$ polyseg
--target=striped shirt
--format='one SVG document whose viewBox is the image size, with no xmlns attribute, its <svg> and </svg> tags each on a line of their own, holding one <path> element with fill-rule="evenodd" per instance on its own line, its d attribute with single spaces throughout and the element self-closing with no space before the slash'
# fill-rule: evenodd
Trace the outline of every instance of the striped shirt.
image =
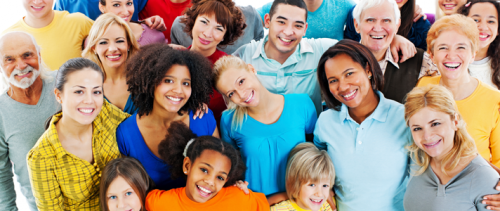
<svg viewBox="0 0 500 211">
<path fill-rule="evenodd" d="M 117 145 L 116 138 L 116 128 L 128 115 L 115 106 L 105 100 L 102 109 L 93 122 L 92 148 L 94 157 L 94 163 L 92 164 L 66 151 L 62 146 L 59 140 L 55 123 L 61 119 L 62 113 L 54 115 L 50 123 L 49 127 L 28 154 L 27 160 L 30 179 L 37 206 L 41 210 L 99 210 L 99 191 L 101 172 L 108 162 L 120 156 L 120 152 Z"/>
</svg>

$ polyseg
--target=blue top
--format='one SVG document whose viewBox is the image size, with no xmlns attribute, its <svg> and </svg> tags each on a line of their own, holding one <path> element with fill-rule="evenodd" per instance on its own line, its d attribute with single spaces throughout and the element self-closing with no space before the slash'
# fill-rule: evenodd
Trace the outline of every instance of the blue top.
<svg viewBox="0 0 500 211">
<path fill-rule="evenodd" d="M 334 184 L 338 209 L 344 211 L 364 210 L 379 211 L 403 211 L 403 200 L 409 175 L 409 168 L 410 158 L 405 146 L 412 143 L 411 130 L 405 125 L 404 114 L 404 106 L 396 101 L 386 99 L 381 92 L 377 91 L 380 101 L 377 107 L 372 114 L 359 124 L 350 117 L 347 106 L 343 104 L 340 111 L 332 109 L 322 112 L 317 122 L 314 134 L 314 143 L 321 149 L 326 149 L 334 164 L 336 173 L 335 186 Z"/>
<path fill-rule="evenodd" d="M 264 46 L 268 39 L 268 34 L 264 38 L 257 42 L 252 40 L 251 43 L 241 46 L 233 55 L 239 57 L 248 64 L 253 65 L 257 71 L 257 76 L 264 87 L 273 93 L 278 94 L 304 93 L 309 95 L 315 106 L 318 115 L 322 111 L 321 98 L 321 93 L 316 73 L 319 60 L 326 50 L 337 43 L 337 40 L 324 38 L 320 39 L 309 39 L 303 38 L 296 48 L 295 52 L 287 58 L 287 60 L 282 64 L 274 60 L 267 57 Z"/>
<path fill-rule="evenodd" d="M 231 126 L 234 110 L 227 110 L 222 114 L 221 123 L 221 133 L 222 139 L 236 147 L 240 152 L 247 167 L 245 178 L 249 183 L 249 187 L 252 191 L 261 192 L 267 195 L 286 191 L 285 184 L 285 176 L 288 154 L 297 144 L 305 142 L 305 135 L 313 132 L 317 117 L 314 105 L 309 97 L 304 94 L 289 94 L 284 96 L 284 108 L 277 122 L 270 124 L 264 124 L 247 115 L 245 120 L 243 121 L 241 129 L 235 131 Z"/>
<path fill-rule="evenodd" d="M 163 190 L 168 190 L 174 188 L 185 187 L 186 181 L 182 179 L 173 180 L 170 178 L 169 167 L 162 159 L 153 154 L 146 144 L 137 124 L 137 113 L 136 113 L 121 123 L 118 127 L 116 132 L 116 136 L 119 149 L 123 155 L 135 158 L 141 162 L 149 176 L 151 177 L 155 184 L 155 188 Z M 209 112 L 200 119 L 193 120 L 193 113 L 191 110 L 189 114 L 190 123 L 189 128 L 198 136 L 213 135 L 216 127 L 216 123 L 212 112 L 210 109 Z"/>
<path fill-rule="evenodd" d="M 330 38 L 340 40 L 344 37 L 343 33 L 344 29 L 344 25 L 346 20 L 349 9 L 353 7 L 356 4 L 351 0 L 323 0 L 323 2 L 317 10 L 313 12 L 308 11 L 308 15 L 307 19 L 308 27 L 304 38 Z M 266 4 L 257 10 L 264 22 L 264 18 L 265 14 L 269 13 L 271 7 L 273 2 L 271 2 Z"/>
<path fill-rule="evenodd" d="M 427 34 L 431 26 L 430 22 L 422 17 L 418 21 L 413 23 L 412 27 L 406 38 L 411 42 L 418 48 L 425 50 L 427 49 L 427 44 L 426 42 Z M 354 40 L 359 42 L 361 38 L 359 33 L 356 32 L 352 13 L 355 7 L 353 6 L 349 11 L 347 16 L 346 25 L 344 33 L 344 38 Z"/>
<path fill-rule="evenodd" d="M 54 6 L 54 10 L 64 11 L 68 11 L 69 13 L 73 13 L 78 12 L 82 13 L 88 17 L 93 20 L 97 19 L 98 16 L 102 14 L 99 8 L 99 0 L 56 0 Z M 141 10 L 146 6 L 147 0 L 133 0 L 135 10 L 133 16 L 131 20 L 138 21 L 138 15 Z"/>
<path fill-rule="evenodd" d="M 133 114 L 137 111 L 137 109 L 133 103 L 132 98 L 131 100 L 131 96 L 130 94 L 127 100 L 126 104 L 123 110 L 125 112 L 132 115 Z M 110 99 L 107 99 L 104 95 L 104 99 L 105 99 L 112 104 L 114 104 L 108 100 Z"/>
</svg>

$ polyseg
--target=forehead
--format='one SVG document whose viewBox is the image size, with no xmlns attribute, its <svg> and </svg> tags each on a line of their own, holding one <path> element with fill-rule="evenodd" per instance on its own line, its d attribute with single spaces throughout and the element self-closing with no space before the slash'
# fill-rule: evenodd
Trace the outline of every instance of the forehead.
<svg viewBox="0 0 500 211">
<path fill-rule="evenodd" d="M 118 24 L 114 23 L 110 25 L 106 28 L 106 29 L 102 35 L 102 38 L 106 38 L 121 37 L 126 37 L 125 31 L 123 27 Z"/>
<path fill-rule="evenodd" d="M 446 113 L 438 111 L 432 108 L 428 107 L 425 107 L 419 110 L 410 117 L 409 121 L 410 125 L 411 123 L 418 124 L 425 124 L 435 119 L 440 119 L 441 121 L 446 120 L 451 120 L 451 118 L 445 118 L 449 116 Z"/>
<path fill-rule="evenodd" d="M 232 67 L 228 67 L 220 76 L 217 84 L 215 85 L 223 89 L 230 89 L 230 87 L 234 87 L 235 83 L 235 80 L 241 77 L 247 76 L 249 73 L 248 71 L 240 69 L 241 68 Z"/>
<path fill-rule="evenodd" d="M 103 82 L 102 74 L 101 74 L 95 70 L 88 68 L 83 68 L 85 69 L 75 71 L 67 75 L 67 81 L 65 85 L 63 86 L 76 86 L 74 85 L 84 86 L 88 88 L 93 88 L 97 86 L 102 86 Z"/>
<path fill-rule="evenodd" d="M 119 176 L 112 180 L 112 181 L 109 185 L 109 187 L 107 191 L 107 193 L 115 193 L 120 192 L 127 189 L 131 188 L 131 186 L 129 184 L 123 177 Z"/>
<path fill-rule="evenodd" d="M 325 70 L 328 78 L 329 77 L 341 74 L 346 70 L 349 69 L 363 69 L 361 65 L 353 60 L 351 57 L 345 54 L 339 54 L 327 60 L 325 64 Z"/>
<path fill-rule="evenodd" d="M 170 68 L 165 74 L 167 76 L 172 76 L 180 78 L 191 78 L 189 70 L 187 66 L 185 65 L 173 64 Z"/>
<path fill-rule="evenodd" d="M 216 172 L 222 171 L 228 173 L 230 173 L 229 172 L 231 168 L 231 161 L 227 156 L 223 155 L 219 152 L 212 150 L 204 150 L 200 155 L 195 161 L 197 163 L 206 163 L 213 167 Z"/>
<path fill-rule="evenodd" d="M 481 3 L 477 3 L 473 5 L 472 6 L 469 13 L 469 16 L 477 15 L 482 16 L 488 16 L 486 17 L 493 16 L 497 18 L 498 18 L 498 13 L 496 9 L 493 4 L 487 2 L 483 2 Z"/>
<path fill-rule="evenodd" d="M 306 10 L 302 8 L 295 6 L 281 3 L 277 5 L 274 14 L 271 18 L 275 18 L 279 16 L 285 17 L 287 20 L 294 21 L 301 21 L 305 23 L 306 21 Z"/>
<path fill-rule="evenodd" d="M 393 6 L 389 2 L 385 1 L 384 2 L 380 4 L 366 9 L 362 11 L 361 15 L 361 19 L 372 18 L 389 18 L 394 19 L 395 17 Z"/>
<path fill-rule="evenodd" d="M 450 30 L 443 31 L 437 38 L 435 42 L 435 45 L 445 44 L 447 45 L 464 44 L 468 46 L 472 45 L 471 44 L 471 41 L 467 36 L 462 33 L 461 33 L 455 29 L 448 29 Z"/>
<path fill-rule="evenodd" d="M 0 55 L 5 56 L 18 56 L 30 51 L 36 53 L 36 49 L 32 42 L 30 38 L 24 35 L 12 35 L 10 36 L 5 38 L 1 41 L 0 42 Z"/>
</svg>

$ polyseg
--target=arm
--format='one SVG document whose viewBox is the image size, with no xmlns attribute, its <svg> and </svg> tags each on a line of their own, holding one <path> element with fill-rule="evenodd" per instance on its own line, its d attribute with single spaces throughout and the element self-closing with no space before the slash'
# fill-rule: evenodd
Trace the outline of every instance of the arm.
<svg viewBox="0 0 500 211">
<path fill-rule="evenodd" d="M 41 157 L 41 155 L 34 151 L 30 151 L 27 158 L 28 168 L 34 197 L 36 198 L 36 203 L 39 210 L 64 210 L 63 203 L 63 196 L 59 184 L 56 179 L 55 174 L 54 161 L 46 158 Z"/>
<path fill-rule="evenodd" d="M 272 206 L 276 204 L 289 199 L 287 194 L 285 193 L 287 192 L 279 192 L 281 193 L 277 193 L 266 197 L 270 206 Z"/>
<path fill-rule="evenodd" d="M 0 191 L 0 207 L 5 210 L 17 210 L 16 203 L 16 196 L 14 188 L 12 168 L 11 162 L 9 158 L 9 151 L 8 146 L 4 138 L 4 134 L 0 132 Z"/>
<path fill-rule="evenodd" d="M 155 16 L 150 17 L 143 20 L 146 25 L 152 29 L 154 29 L 160 31 L 164 31 L 167 29 L 163 19 L 159 16 L 155 15 Z"/>
<path fill-rule="evenodd" d="M 353 6 L 349 11 L 346 18 L 345 24 L 344 35 L 344 39 L 350 39 L 359 42 L 361 38 L 359 33 L 357 33 L 355 28 L 354 21 L 352 13 L 355 6 Z"/>
<path fill-rule="evenodd" d="M 417 52 L 417 51 L 414 44 L 404 37 L 400 35 L 396 35 L 393 40 L 390 47 L 391 48 L 391 52 L 396 63 L 397 62 L 401 62 L 401 63 L 414 56 Z M 402 55 L 400 59 L 399 54 L 400 50 Z"/>
<path fill-rule="evenodd" d="M 491 159 L 491 163 L 497 167 L 497 170 L 499 166 L 500 168 L 500 109 L 498 112 L 494 110 L 495 114 L 494 114 L 496 117 L 495 121 L 494 125 L 495 124 L 491 132 L 489 142 L 490 140 Z"/>
</svg>

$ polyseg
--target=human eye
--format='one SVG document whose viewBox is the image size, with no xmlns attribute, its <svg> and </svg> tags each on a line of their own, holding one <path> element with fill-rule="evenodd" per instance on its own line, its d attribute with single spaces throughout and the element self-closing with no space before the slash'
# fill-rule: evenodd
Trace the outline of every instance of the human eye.
<svg viewBox="0 0 500 211">
<path fill-rule="evenodd" d="M 207 22 L 204 20 L 200 20 L 203 24 L 207 25 Z"/>
<path fill-rule="evenodd" d="M 200 168 L 201 171 L 205 173 L 208 173 L 208 170 L 204 168 Z"/>
<path fill-rule="evenodd" d="M 440 125 L 442 123 L 437 122 L 433 122 L 431 125 L 432 127 Z"/>
<path fill-rule="evenodd" d="M 174 81 L 172 80 L 167 78 L 167 79 L 164 80 L 164 83 L 171 83 Z"/>
<path fill-rule="evenodd" d="M 313 187 L 317 186 L 313 183 L 309 184 L 310 187 Z"/>
<path fill-rule="evenodd" d="M 297 26 L 296 24 L 296 28 L 303 28 L 303 25 L 298 24 Z"/>
<path fill-rule="evenodd" d="M 283 21 L 276 21 L 281 24 L 285 24 L 285 22 Z"/>
<path fill-rule="evenodd" d="M 335 83 L 339 80 L 335 79 L 331 79 L 329 82 L 330 84 Z"/>
<path fill-rule="evenodd" d="M 243 84 L 245 79 L 241 79 L 239 82 L 239 85 L 242 85 Z"/>
<path fill-rule="evenodd" d="M 346 73 L 346 76 L 350 76 L 354 73 L 353 72 L 350 72 Z"/>
<path fill-rule="evenodd" d="M 422 129 L 419 127 L 414 127 L 412 130 L 415 132 L 419 131 Z"/>
<path fill-rule="evenodd" d="M 190 86 L 190 83 L 188 82 L 184 82 L 183 85 L 186 86 Z"/>
<path fill-rule="evenodd" d="M 216 29 L 221 32 L 224 32 L 225 29 L 220 27 L 217 27 Z"/>
<path fill-rule="evenodd" d="M 73 93 L 78 94 L 83 94 L 83 91 L 81 90 L 77 90 Z"/>
<path fill-rule="evenodd" d="M 132 6 L 133 4 L 133 2 L 127 2 L 128 7 L 129 6 Z"/>
<path fill-rule="evenodd" d="M 438 50 L 447 50 L 447 47 L 439 47 Z"/>
<path fill-rule="evenodd" d="M 110 200 L 115 199 L 117 198 L 117 197 L 113 195 L 114 196 L 108 196 L 108 199 L 112 199 Z"/>
<path fill-rule="evenodd" d="M 366 19 L 366 22 L 374 22 L 374 19 L 372 18 L 368 18 L 370 19 Z"/>
<path fill-rule="evenodd" d="M 128 193 L 127 191 L 125 195 L 128 196 L 132 195 L 132 192 L 130 190 Z"/>
<path fill-rule="evenodd" d="M 228 98 L 231 98 L 233 96 L 234 92 L 231 92 L 228 94 Z"/>
<path fill-rule="evenodd" d="M 329 184 L 324 184 L 323 187 L 325 188 L 329 188 Z"/>
<path fill-rule="evenodd" d="M 119 7 L 121 5 L 119 4 L 114 4 L 111 6 L 115 7 Z"/>
<path fill-rule="evenodd" d="M 96 95 L 98 95 L 102 94 L 102 91 L 101 90 L 96 90 L 98 91 L 94 91 L 95 96 Z"/>
<path fill-rule="evenodd" d="M 384 19 L 384 22 L 389 23 L 392 21 L 389 19 Z"/>
<path fill-rule="evenodd" d="M 102 45 L 106 45 L 107 43 L 107 41 L 101 41 L 97 44 Z"/>
<path fill-rule="evenodd" d="M 115 41 L 118 43 L 124 43 L 126 41 L 124 39 L 120 39 L 120 40 Z"/>
<path fill-rule="evenodd" d="M 218 176 L 217 179 L 221 181 L 225 181 L 225 178 L 221 176 Z"/>
</svg>

